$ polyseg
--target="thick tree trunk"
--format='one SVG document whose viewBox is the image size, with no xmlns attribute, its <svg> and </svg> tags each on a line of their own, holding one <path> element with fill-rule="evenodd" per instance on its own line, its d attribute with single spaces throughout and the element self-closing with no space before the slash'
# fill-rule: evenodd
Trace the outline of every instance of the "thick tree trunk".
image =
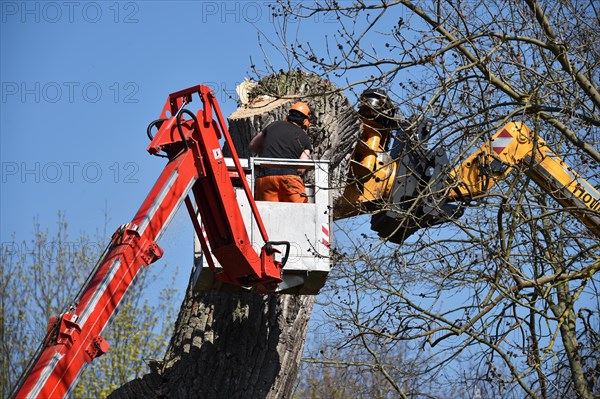
<svg viewBox="0 0 600 399">
<path fill-rule="evenodd" d="M 189 287 L 181 308 L 172 339 L 163 361 L 151 364 L 152 372 L 123 386 L 111 394 L 109 398 L 167 398 L 190 397 L 215 398 L 285 398 L 290 396 L 298 369 L 306 333 L 315 298 L 311 296 L 245 293 L 207 292 L 196 294 Z M 293 100 L 288 97 L 296 96 L 309 103 L 315 114 L 309 133 L 315 147 L 314 159 L 330 159 L 332 187 L 341 187 L 346 173 L 346 166 L 361 128 L 359 120 L 345 96 L 328 82 L 314 76 L 293 72 L 289 74 L 273 75 L 261 81 L 253 92 L 264 96 L 253 100 L 253 106 L 240 107 L 229 119 L 229 126 L 239 157 L 248 157 L 247 147 L 251 138 L 270 122 L 284 118 Z"/>
<path fill-rule="evenodd" d="M 289 397 L 298 367 L 309 318 L 315 297 L 283 295 L 258 295 L 254 293 L 241 293 L 207 292 L 195 297 L 189 290 L 181 309 L 172 340 L 163 363 L 156 365 L 154 372 L 131 382 L 112 394 L 110 398 L 196 398 L 282 398 Z"/>
</svg>

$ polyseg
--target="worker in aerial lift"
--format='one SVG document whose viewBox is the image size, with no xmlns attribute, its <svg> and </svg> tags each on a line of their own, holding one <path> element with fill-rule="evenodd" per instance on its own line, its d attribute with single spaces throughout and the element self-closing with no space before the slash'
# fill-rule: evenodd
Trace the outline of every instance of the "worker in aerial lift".
<svg viewBox="0 0 600 399">
<path fill-rule="evenodd" d="M 310 154 L 312 150 L 312 144 L 306 132 L 310 124 L 310 109 L 305 102 L 297 102 L 290 108 L 286 121 L 276 121 L 271 123 L 252 139 L 249 145 L 250 151 L 264 158 L 310 159 Z M 294 202 L 303 203 L 308 203 L 306 191 L 302 176 L 304 169 L 284 168 L 256 168 L 255 200 L 262 201 Z"/>
</svg>

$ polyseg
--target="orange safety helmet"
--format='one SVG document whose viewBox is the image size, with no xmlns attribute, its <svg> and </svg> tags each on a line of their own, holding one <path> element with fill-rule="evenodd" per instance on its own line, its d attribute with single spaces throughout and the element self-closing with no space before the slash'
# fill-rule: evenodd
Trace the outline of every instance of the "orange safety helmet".
<svg viewBox="0 0 600 399">
<path fill-rule="evenodd" d="M 298 113 L 303 115 L 305 118 L 302 123 L 302 128 L 307 129 L 310 123 L 310 114 L 311 112 L 309 107 L 306 103 L 302 102 L 295 102 L 291 107 L 289 111 L 290 115 L 294 110 L 295 112 L 293 113 Z"/>
</svg>

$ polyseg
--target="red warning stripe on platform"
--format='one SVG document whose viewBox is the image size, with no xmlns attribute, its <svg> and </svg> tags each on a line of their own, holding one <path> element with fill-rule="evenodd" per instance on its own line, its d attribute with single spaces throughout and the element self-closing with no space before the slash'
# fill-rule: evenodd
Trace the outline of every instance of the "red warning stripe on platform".
<svg viewBox="0 0 600 399">
<path fill-rule="evenodd" d="M 326 246 L 324 247 L 329 247 L 329 232 L 327 224 L 323 224 L 322 227 L 322 243 Z"/>
</svg>

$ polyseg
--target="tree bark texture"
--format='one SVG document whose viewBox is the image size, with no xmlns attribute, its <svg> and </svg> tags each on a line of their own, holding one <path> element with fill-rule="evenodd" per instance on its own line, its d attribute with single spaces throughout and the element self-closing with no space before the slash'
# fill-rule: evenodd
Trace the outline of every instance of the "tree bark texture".
<svg viewBox="0 0 600 399">
<path fill-rule="evenodd" d="M 113 399 L 134 398 L 289 398 L 296 378 L 315 297 L 273 294 L 263 295 L 251 292 L 195 292 L 189 287 L 175 326 L 173 335 L 163 361 L 150 363 L 151 372 L 144 377 L 131 381 L 108 396 Z M 328 82 L 315 76 L 297 72 L 272 75 L 259 81 L 250 94 L 251 100 L 249 105 L 241 107 L 229 117 L 229 128 L 239 157 L 250 156 L 247 149 L 250 139 L 270 122 L 283 119 L 294 100 L 306 101 L 315 113 L 308 133 L 314 145 L 313 159 L 330 159 L 331 186 L 335 188 L 333 198 L 340 193 L 346 174 L 346 167 L 356 139 L 361 133 L 360 120 L 345 95 Z"/>
<path fill-rule="evenodd" d="M 182 306 L 172 339 L 163 362 L 154 365 L 154 372 L 127 384 L 112 394 L 112 398 L 286 398 L 293 387 L 314 298 L 307 296 L 275 295 L 260 295 L 253 293 L 241 293 L 209 292 L 194 296 L 190 289 Z"/>
<path fill-rule="evenodd" d="M 285 119 L 290 106 L 296 101 L 305 101 L 312 110 L 311 121 L 308 133 L 314 148 L 312 159 L 330 160 L 330 186 L 334 200 L 342 194 L 346 179 L 348 164 L 357 139 L 362 132 L 362 123 L 357 113 L 343 92 L 328 81 L 302 72 L 290 72 L 271 75 L 259 81 L 250 94 L 249 104 L 239 107 L 228 119 L 230 132 L 239 157 L 244 158 L 250 156 L 248 145 L 251 139 L 263 128 L 273 121 Z"/>
</svg>

